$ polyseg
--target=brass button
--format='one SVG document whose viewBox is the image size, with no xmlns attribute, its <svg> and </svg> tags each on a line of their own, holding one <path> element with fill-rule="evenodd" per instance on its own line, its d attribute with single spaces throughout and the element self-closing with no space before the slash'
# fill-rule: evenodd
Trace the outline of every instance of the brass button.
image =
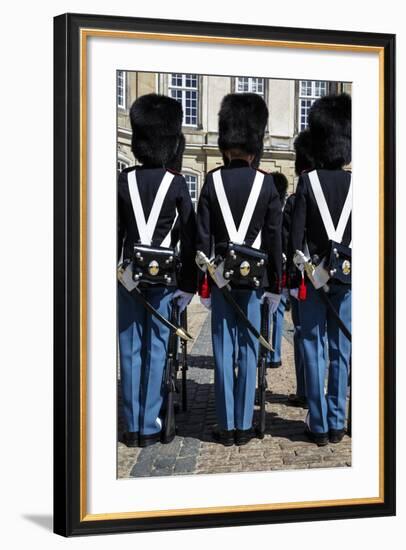
<svg viewBox="0 0 406 550">
<path fill-rule="evenodd" d="M 153 260 L 149 263 L 148 268 L 149 274 L 152 276 L 156 276 L 159 272 L 159 265 L 157 261 L 155 260 Z"/>
<path fill-rule="evenodd" d="M 350 274 L 351 270 L 351 265 L 349 260 L 344 260 L 344 262 L 342 264 L 342 270 L 345 275 L 346 275 Z"/>
<path fill-rule="evenodd" d="M 249 274 L 250 270 L 250 265 L 248 261 L 243 261 L 240 265 L 240 272 L 241 276 L 245 277 Z"/>
</svg>

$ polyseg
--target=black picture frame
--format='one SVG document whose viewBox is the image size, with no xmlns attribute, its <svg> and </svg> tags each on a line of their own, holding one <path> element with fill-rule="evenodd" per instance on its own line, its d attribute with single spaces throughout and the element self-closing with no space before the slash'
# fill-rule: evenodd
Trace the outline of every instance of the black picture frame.
<svg viewBox="0 0 406 550">
<path fill-rule="evenodd" d="M 54 293 L 54 532 L 64 536 L 141 531 L 229 526 L 383 516 L 395 515 L 395 222 L 395 35 L 385 34 L 243 25 L 218 23 L 76 14 L 64 14 L 54 18 Z M 82 442 L 80 409 L 81 405 L 80 274 L 80 173 L 81 169 L 80 130 L 80 32 L 82 28 L 145 32 L 158 34 L 173 33 L 193 36 L 224 37 L 320 44 L 350 45 L 379 48 L 383 57 L 384 125 L 382 134 L 384 193 L 383 251 L 384 255 L 383 326 L 382 342 L 384 347 L 383 393 L 383 490 L 381 502 L 331 506 L 249 511 L 237 511 L 142 518 L 87 520 L 81 512 L 81 450 Z"/>
</svg>

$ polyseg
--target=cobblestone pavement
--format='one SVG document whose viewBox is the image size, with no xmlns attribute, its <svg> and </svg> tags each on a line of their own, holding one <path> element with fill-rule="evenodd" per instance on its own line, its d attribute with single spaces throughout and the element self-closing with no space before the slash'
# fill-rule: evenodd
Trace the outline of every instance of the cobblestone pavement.
<svg viewBox="0 0 406 550">
<path fill-rule="evenodd" d="M 201 305 L 193 303 L 189 308 L 189 328 L 191 333 L 197 337 L 188 357 L 189 363 L 187 388 L 188 394 L 188 411 L 177 413 L 177 436 L 170 444 L 164 445 L 158 443 L 145 449 L 129 448 L 119 441 L 118 446 L 118 478 L 189 474 L 239 472 L 334 467 L 347 467 L 351 465 L 351 439 L 346 435 L 341 443 L 319 447 L 309 442 L 303 433 L 306 410 L 288 405 L 287 396 L 295 391 L 295 381 L 293 355 L 293 329 L 289 314 L 286 314 L 284 336 L 282 346 L 282 367 L 278 369 L 268 369 L 268 386 L 266 412 L 266 434 L 263 440 L 253 439 L 245 446 L 225 447 L 212 441 L 211 429 L 216 422 L 214 402 L 214 377 L 209 316 Z M 121 412 L 120 389 L 118 385 L 118 432 L 120 436 L 123 429 Z"/>
</svg>

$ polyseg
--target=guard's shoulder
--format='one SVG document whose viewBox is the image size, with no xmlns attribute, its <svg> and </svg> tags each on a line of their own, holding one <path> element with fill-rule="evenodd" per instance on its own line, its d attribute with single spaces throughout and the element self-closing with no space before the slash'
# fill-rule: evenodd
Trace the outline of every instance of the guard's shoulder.
<svg viewBox="0 0 406 550">
<path fill-rule="evenodd" d="M 137 167 L 135 166 L 130 166 L 125 168 L 120 172 L 120 176 L 125 174 L 125 175 L 131 172 L 136 170 Z"/>
<path fill-rule="evenodd" d="M 308 183 L 306 182 L 310 181 L 309 174 L 314 170 L 305 170 L 301 172 L 298 179 L 298 186 L 301 182 L 301 184 Z"/>
<path fill-rule="evenodd" d="M 118 177 L 118 184 L 122 184 L 127 183 L 128 179 L 128 174 L 136 169 L 136 166 L 125 167 L 119 174 Z"/>
<path fill-rule="evenodd" d="M 183 174 L 181 172 L 177 171 L 176 170 L 171 168 L 167 168 L 167 171 L 172 174 L 176 176 L 180 176 L 183 177 Z"/>
<path fill-rule="evenodd" d="M 217 171 L 224 167 L 225 166 L 222 165 L 218 166 L 207 172 L 207 175 L 212 174 Z"/>
<path fill-rule="evenodd" d="M 309 177 L 308 175 L 312 172 L 316 170 L 313 169 L 308 169 L 310 170 L 304 170 L 300 173 L 299 178 L 305 179 Z"/>
<path fill-rule="evenodd" d="M 138 168 L 136 167 L 138 166 L 135 165 L 127 167 L 122 170 L 122 173 L 128 173 L 132 171 L 134 171 Z"/>
<path fill-rule="evenodd" d="M 256 170 L 261 173 L 265 175 L 266 176 L 272 175 L 271 174 L 271 173 L 261 168 L 257 168 Z"/>
</svg>

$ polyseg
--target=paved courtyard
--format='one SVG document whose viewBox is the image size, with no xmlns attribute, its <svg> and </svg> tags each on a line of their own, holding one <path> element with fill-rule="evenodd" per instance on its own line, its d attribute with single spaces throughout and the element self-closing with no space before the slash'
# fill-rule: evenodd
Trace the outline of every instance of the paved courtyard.
<svg viewBox="0 0 406 550">
<path fill-rule="evenodd" d="M 295 381 L 293 355 L 293 329 L 289 313 L 286 314 L 284 336 L 282 346 L 282 368 L 268 369 L 267 376 L 268 384 L 266 414 L 266 434 L 264 440 L 254 439 L 244 446 L 225 447 L 212 441 L 211 431 L 216 421 L 214 401 L 214 369 L 211 345 L 210 318 L 204 308 L 198 303 L 193 303 L 188 310 L 190 332 L 196 337 L 188 355 L 189 366 L 187 386 L 188 400 L 188 411 L 177 413 L 177 436 L 170 444 L 164 445 L 159 443 L 144 449 L 128 448 L 119 440 L 118 447 L 118 478 L 189 474 L 198 474 L 334 467 L 347 467 L 351 465 L 351 439 L 347 436 L 338 444 L 319 447 L 309 442 L 303 434 L 306 410 L 290 406 L 287 400 L 288 395 L 295 392 Z M 120 384 L 118 386 L 118 431 L 120 439 L 123 428 L 121 410 Z"/>
</svg>

